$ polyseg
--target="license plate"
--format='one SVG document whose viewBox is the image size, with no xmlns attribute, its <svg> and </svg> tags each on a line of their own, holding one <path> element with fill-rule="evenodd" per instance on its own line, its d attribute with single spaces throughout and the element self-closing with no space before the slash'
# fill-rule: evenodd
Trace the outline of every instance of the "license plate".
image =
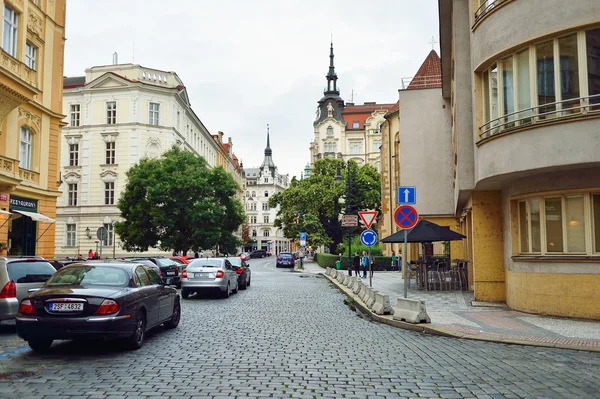
<svg viewBox="0 0 600 399">
<path fill-rule="evenodd" d="M 209 273 L 195 273 L 194 276 L 196 278 L 207 278 L 209 277 Z"/>
<path fill-rule="evenodd" d="M 48 308 L 50 311 L 63 312 L 78 311 L 82 311 L 83 309 L 83 303 L 50 303 Z"/>
<path fill-rule="evenodd" d="M 173 271 L 174 272 L 167 272 L 167 275 L 173 275 L 177 274 Z"/>
</svg>

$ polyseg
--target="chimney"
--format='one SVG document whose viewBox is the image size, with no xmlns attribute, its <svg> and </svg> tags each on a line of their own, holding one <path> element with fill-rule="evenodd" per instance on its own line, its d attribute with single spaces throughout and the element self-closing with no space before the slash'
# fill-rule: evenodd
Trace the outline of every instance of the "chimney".
<svg viewBox="0 0 600 399">
<path fill-rule="evenodd" d="M 113 55 L 113 65 L 118 65 L 118 56 L 117 52 L 114 52 Z"/>
<path fill-rule="evenodd" d="M 221 143 L 223 143 L 223 139 L 224 133 L 222 131 L 218 131 L 218 136 L 220 144 Z"/>
<path fill-rule="evenodd" d="M 347 101 L 346 106 L 354 106 L 354 103 L 350 102 L 348 102 Z"/>
<path fill-rule="evenodd" d="M 364 102 L 364 105 L 376 105 L 376 102 Z"/>
</svg>

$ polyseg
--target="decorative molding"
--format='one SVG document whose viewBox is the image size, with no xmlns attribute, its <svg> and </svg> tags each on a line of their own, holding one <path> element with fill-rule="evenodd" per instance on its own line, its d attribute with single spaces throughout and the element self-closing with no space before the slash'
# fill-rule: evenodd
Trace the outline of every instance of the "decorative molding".
<svg viewBox="0 0 600 399">
<path fill-rule="evenodd" d="M 100 173 L 101 180 L 104 182 L 115 182 L 117 179 L 118 174 L 113 170 L 111 170 L 107 169 Z"/>
<path fill-rule="evenodd" d="M 82 175 L 73 171 L 70 171 L 64 175 L 63 178 L 66 183 L 79 183 L 81 179 Z"/>
<path fill-rule="evenodd" d="M 0 124 L 1 124 L 8 114 L 21 104 L 22 104 L 22 102 L 5 95 L 0 95 Z M 0 135 L 2 134 L 0 131 Z"/>
<path fill-rule="evenodd" d="M 76 223 L 73 217 L 71 216 L 67 219 L 66 224 L 74 224 Z"/>
<path fill-rule="evenodd" d="M 36 127 L 38 130 L 38 132 L 41 131 L 41 119 L 39 116 L 35 115 L 28 111 L 20 107 L 18 109 L 18 115 L 20 120 L 22 118 L 27 120 L 28 121 L 30 126 L 32 125 Z"/>
<path fill-rule="evenodd" d="M 41 37 L 43 36 L 43 18 L 42 18 L 31 10 L 31 8 L 30 7 L 30 11 L 28 14 L 27 29 L 29 30 L 38 36 Z"/>
<path fill-rule="evenodd" d="M 80 134 L 69 134 L 71 135 L 66 135 L 64 136 L 67 141 L 67 143 L 71 145 L 78 144 L 79 144 L 82 138 L 82 135 Z"/>
<path fill-rule="evenodd" d="M 116 142 L 117 136 L 120 134 L 117 132 L 109 132 L 107 133 L 101 133 L 103 140 L 106 143 L 112 142 Z"/>
</svg>

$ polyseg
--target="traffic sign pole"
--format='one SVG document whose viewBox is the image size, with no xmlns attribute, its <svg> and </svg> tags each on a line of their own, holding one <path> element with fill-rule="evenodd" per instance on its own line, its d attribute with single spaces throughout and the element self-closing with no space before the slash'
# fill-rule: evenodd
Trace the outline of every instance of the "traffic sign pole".
<svg viewBox="0 0 600 399">
<path fill-rule="evenodd" d="M 403 274 L 404 278 L 404 298 L 407 298 L 408 285 L 407 282 L 408 281 L 406 272 L 407 266 L 408 263 L 406 262 L 407 256 L 407 231 L 405 228 L 404 233 L 404 247 L 402 257 Z M 408 270 L 408 278 L 410 278 L 410 270 Z"/>
<path fill-rule="evenodd" d="M 369 283 L 371 289 L 372 287 L 372 270 L 371 253 L 371 247 L 367 247 L 369 248 L 368 250 L 369 268 Z"/>
</svg>

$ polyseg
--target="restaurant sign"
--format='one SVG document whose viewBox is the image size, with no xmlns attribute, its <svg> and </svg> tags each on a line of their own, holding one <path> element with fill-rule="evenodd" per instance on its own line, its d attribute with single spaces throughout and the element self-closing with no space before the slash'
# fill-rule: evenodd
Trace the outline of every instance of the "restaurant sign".
<svg viewBox="0 0 600 399">
<path fill-rule="evenodd" d="M 38 202 L 37 200 L 20 197 L 11 194 L 10 199 L 10 209 L 29 211 L 37 212 L 37 208 Z"/>
</svg>

